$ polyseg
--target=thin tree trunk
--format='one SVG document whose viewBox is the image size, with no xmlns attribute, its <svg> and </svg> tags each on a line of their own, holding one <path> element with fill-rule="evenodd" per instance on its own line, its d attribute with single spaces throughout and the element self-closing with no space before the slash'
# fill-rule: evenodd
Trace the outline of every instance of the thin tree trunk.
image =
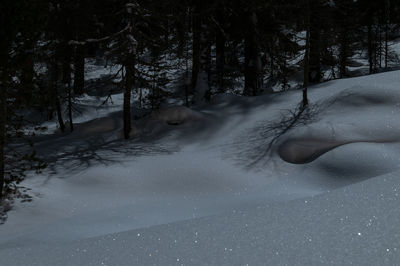
<svg viewBox="0 0 400 266">
<path fill-rule="evenodd" d="M 307 93 L 309 82 L 310 59 L 310 12 L 310 0 L 307 0 L 307 17 L 306 19 L 307 23 L 306 44 L 304 59 L 304 77 L 302 105 L 305 109 L 308 105 L 308 97 Z"/>
<path fill-rule="evenodd" d="M 369 74 L 372 74 L 373 72 L 373 46 L 372 41 L 373 43 L 372 36 L 372 25 L 370 21 L 368 24 L 368 50 L 369 68 Z"/>
<path fill-rule="evenodd" d="M 136 54 L 137 42 L 134 37 L 134 26 L 135 24 L 131 8 L 127 6 L 127 11 L 130 18 L 128 26 L 129 26 L 129 34 L 127 37 L 130 44 L 128 48 L 129 54 L 124 58 L 125 76 L 124 96 L 123 105 L 123 116 L 124 128 L 123 126 L 124 134 L 124 138 L 129 140 L 131 129 L 131 98 L 132 90 L 134 85 L 135 71 L 136 57 L 135 59 Z"/>
<path fill-rule="evenodd" d="M 7 73 L 8 53 L 11 42 L 8 38 L 7 29 L 7 24 L 8 20 L 3 16 L 4 19 L 0 19 L 1 22 L 4 22 L 4 28 L 0 30 L 0 78 L 0 202 L 2 202 L 5 179 L 5 157 L 6 135 L 7 111 L 7 87 L 8 77 Z"/>
<path fill-rule="evenodd" d="M 378 27 L 379 35 L 379 68 L 382 68 L 382 56 L 383 50 L 382 41 L 383 43 L 382 36 L 382 27 L 380 23 L 379 25 L 379 29 Z"/>
<path fill-rule="evenodd" d="M 69 122 L 70 132 L 73 132 L 74 128 L 73 126 L 72 109 L 72 92 L 71 85 L 72 81 L 71 76 L 72 71 L 71 66 L 71 57 L 72 53 L 71 48 L 66 42 L 63 46 L 63 50 L 64 54 L 63 55 L 63 72 L 62 81 L 65 94 L 66 93 L 68 105 L 68 112 Z"/>
<path fill-rule="evenodd" d="M 73 132 L 74 130 L 73 119 L 72 102 L 72 93 L 71 84 L 69 84 L 67 85 L 68 99 L 68 108 L 69 120 L 70 132 Z"/>
<path fill-rule="evenodd" d="M 245 84 L 244 95 L 251 96 L 256 96 L 260 89 L 260 75 L 261 70 L 259 54 L 259 50 L 257 38 L 257 15 L 254 10 L 250 10 L 246 12 L 247 18 L 248 28 L 245 34 Z"/>
<path fill-rule="evenodd" d="M 347 36 L 348 32 L 346 27 L 348 27 L 346 25 L 342 25 L 343 28 L 342 29 L 340 35 L 340 47 L 339 64 L 340 78 L 344 78 L 347 74 L 347 72 L 346 67 L 347 69 L 348 51 L 349 47 L 348 46 L 348 41 Z"/>
<path fill-rule="evenodd" d="M 184 54 L 186 42 L 186 30 L 185 26 L 187 22 L 187 15 L 188 15 L 185 11 L 185 13 L 181 15 L 185 17 L 182 20 L 182 21 L 177 22 L 175 26 L 177 30 L 178 44 L 177 51 L 177 55 L 180 59 L 181 58 L 185 55 Z"/>
<path fill-rule="evenodd" d="M 85 58 L 85 47 L 81 45 L 78 45 L 75 50 L 74 63 L 74 68 L 75 66 L 74 73 L 74 86 L 73 90 L 76 95 L 82 95 L 84 92 L 84 85 L 85 83 L 84 78 Z"/>
<path fill-rule="evenodd" d="M 218 90 L 223 93 L 225 91 L 224 78 L 225 57 L 225 49 L 226 39 L 223 32 L 219 31 L 217 31 L 216 38 L 216 64 L 217 78 Z"/>
<path fill-rule="evenodd" d="M 275 62 L 273 52 L 272 43 L 271 46 L 269 48 L 270 67 L 270 77 L 269 77 L 271 85 L 273 85 L 275 82 L 275 77 L 274 70 L 275 66 L 274 68 Z M 274 41 L 270 42 L 273 43 L 273 42 Z"/>
<path fill-rule="evenodd" d="M 2 200 L 3 194 L 4 185 L 5 177 L 5 156 L 6 134 L 6 123 L 7 109 L 7 105 L 6 88 L 4 80 L 5 79 L 4 75 L 3 70 L 0 69 L 0 201 Z"/>
<path fill-rule="evenodd" d="M 198 62 L 196 83 L 194 91 L 194 102 L 202 102 L 208 100 L 206 95 L 210 93 L 209 80 L 209 76 L 210 68 L 209 70 L 210 62 L 210 44 L 208 40 L 208 28 L 206 22 L 202 13 L 197 13 L 197 23 L 199 23 L 199 31 L 200 29 L 198 44 L 200 53 L 198 57 Z M 201 7 L 197 7 L 198 12 L 201 12 Z"/>
<path fill-rule="evenodd" d="M 124 131 L 124 135 L 125 139 L 129 139 L 131 130 L 131 93 L 133 85 L 134 79 L 133 74 L 134 76 L 134 68 L 135 67 L 128 63 L 126 67 L 125 65 L 125 81 L 124 96 L 123 109 Z"/>
<path fill-rule="evenodd" d="M 56 109 L 58 121 L 60 128 L 61 132 L 65 132 L 65 126 L 62 115 L 62 111 L 61 106 L 58 95 L 56 95 L 55 103 L 56 105 Z"/>
<path fill-rule="evenodd" d="M 62 45 L 61 43 L 62 49 L 61 51 L 62 53 L 61 57 L 62 61 L 62 83 L 65 84 L 70 84 L 71 82 L 71 76 L 72 72 L 71 65 L 71 57 L 72 55 L 71 48 L 68 44 L 67 41 L 63 41 Z"/>
<path fill-rule="evenodd" d="M 152 61 L 153 62 L 151 62 L 153 70 L 152 71 L 152 79 L 151 84 L 152 91 L 151 100 L 152 110 L 154 110 L 156 106 L 157 97 L 156 92 L 156 83 L 155 79 L 156 75 L 155 64 L 155 60 L 153 56 Z"/>
<path fill-rule="evenodd" d="M 141 109 L 142 107 L 143 97 L 143 93 L 142 88 L 139 88 L 139 105 Z"/>
<path fill-rule="evenodd" d="M 309 65 L 310 69 L 309 74 L 309 82 L 314 83 L 319 83 L 322 77 L 320 60 L 321 58 L 321 36 L 320 21 L 319 16 L 322 15 L 318 13 L 320 5 L 319 6 L 319 1 L 315 1 L 315 5 L 311 6 L 309 11 L 310 13 L 309 17 L 310 21 L 309 32 L 310 30 L 310 42 L 309 47 L 310 45 L 309 51 L 310 49 L 309 56 L 310 60 Z"/>
<path fill-rule="evenodd" d="M 33 81 L 35 73 L 34 66 L 34 43 L 29 44 L 30 48 L 29 50 L 25 52 L 24 57 L 24 63 L 22 67 L 21 78 L 21 87 L 22 91 L 21 92 L 22 99 L 24 99 L 24 104 L 29 104 L 29 100 L 33 95 L 33 91 L 34 89 L 33 85 Z"/>
<path fill-rule="evenodd" d="M 388 55 L 389 51 L 388 38 L 388 24 L 386 24 L 385 29 L 385 69 L 389 68 L 388 67 Z"/>
<path fill-rule="evenodd" d="M 389 68 L 388 67 L 389 45 L 388 43 L 389 41 L 389 32 L 390 14 L 390 1 L 388 0 L 384 3 L 386 3 L 385 7 L 385 69 Z"/>
<path fill-rule="evenodd" d="M 379 46 L 377 44 L 379 31 L 375 27 L 375 35 L 374 50 L 375 50 L 374 57 L 374 61 L 375 65 L 374 68 L 374 72 L 376 73 L 378 69 L 378 62 Z"/>
<path fill-rule="evenodd" d="M 195 6 L 192 16 L 192 21 L 193 41 L 192 48 L 193 52 L 192 57 L 192 78 L 191 82 L 192 86 L 192 89 L 195 89 L 199 72 L 200 60 L 201 49 L 200 44 L 200 35 L 201 29 L 200 16 L 200 12 L 199 8 Z"/>
<path fill-rule="evenodd" d="M 189 49 L 190 48 L 186 47 L 186 51 L 185 66 L 186 70 L 185 75 L 185 79 L 184 83 L 185 89 L 185 104 L 188 108 L 189 106 L 189 88 L 191 84 L 190 82 L 189 71 Z"/>
<path fill-rule="evenodd" d="M 56 59 L 54 59 L 55 61 L 52 66 L 52 76 L 53 74 L 52 81 L 53 91 L 55 108 L 56 108 L 58 122 L 60 127 L 61 132 L 65 132 L 65 126 L 62 115 L 62 110 L 60 101 L 59 97 L 58 88 L 58 65 L 56 61 Z"/>
</svg>

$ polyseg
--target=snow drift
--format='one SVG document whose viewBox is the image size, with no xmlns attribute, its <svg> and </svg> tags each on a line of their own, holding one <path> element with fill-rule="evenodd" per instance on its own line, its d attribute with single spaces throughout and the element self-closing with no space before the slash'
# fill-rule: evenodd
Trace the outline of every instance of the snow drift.
<svg viewBox="0 0 400 266">
<path fill-rule="evenodd" d="M 91 140 L 84 136 L 119 134 L 120 124 L 109 118 L 102 118 L 88 123 L 104 123 L 77 129 L 78 136 L 52 136 L 37 145 L 42 152 L 59 154 L 65 160 L 79 160 L 79 157 L 66 157 L 71 145 L 89 147 L 91 152 L 97 152 L 93 162 L 72 172 L 67 169 L 29 176 L 23 185 L 32 189 L 36 196 L 31 203 L 18 204 L 10 213 L 8 222 L 0 228 L 0 251 L 1 265 L 60 265 L 65 264 L 88 265 L 125 265 L 129 264 L 152 265 L 260 265 L 286 265 L 357 264 L 394 265 L 400 260 L 398 226 L 400 219 L 399 177 L 400 169 L 400 90 L 400 71 L 370 76 L 329 82 L 310 89 L 311 119 L 289 130 L 273 143 L 272 153 L 262 159 L 261 167 L 252 168 L 245 167 L 252 162 L 251 152 L 259 154 L 274 136 L 265 131 L 266 125 L 279 121 L 283 110 L 294 110 L 301 98 L 301 92 L 294 91 L 254 98 L 238 98 L 227 95 L 228 101 L 224 102 L 221 95 L 212 105 L 199 107 L 194 111 L 181 107 L 162 111 L 134 122 L 143 137 L 129 142 L 114 141 L 119 146 L 119 153 L 107 146 L 100 151 L 94 150 Z M 148 146 L 156 146 L 168 152 L 156 152 Z M 158 126 L 166 133 L 156 135 Z M 133 148 L 143 151 L 135 153 Z"/>
</svg>

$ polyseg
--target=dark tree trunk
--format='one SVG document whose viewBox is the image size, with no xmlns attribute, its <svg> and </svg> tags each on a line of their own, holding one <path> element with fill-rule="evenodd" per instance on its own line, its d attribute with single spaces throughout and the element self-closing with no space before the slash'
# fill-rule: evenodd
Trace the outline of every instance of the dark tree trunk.
<svg viewBox="0 0 400 266">
<path fill-rule="evenodd" d="M 192 48 L 193 52 L 192 57 L 192 78 L 191 82 L 192 86 L 192 89 L 195 89 L 197 82 L 197 81 L 199 70 L 201 49 L 200 44 L 200 35 L 201 29 L 200 16 L 200 12 L 199 8 L 195 6 L 193 10 L 192 19 L 193 43 L 193 47 Z"/>
<path fill-rule="evenodd" d="M 261 83 L 260 80 L 261 68 L 261 64 L 259 56 L 259 48 L 257 34 L 257 15 L 254 10 L 249 10 L 246 14 L 247 18 L 246 18 L 248 26 L 245 35 L 245 82 L 244 95 L 251 96 L 255 96 L 259 93 Z"/>
<path fill-rule="evenodd" d="M 71 85 L 69 84 L 67 85 L 68 101 L 68 110 L 69 120 L 70 132 L 73 132 L 74 130 L 73 120 L 72 99 L 72 92 Z"/>
<path fill-rule="evenodd" d="M 306 33 L 306 43 L 304 59 L 304 77 L 302 103 L 302 107 L 305 108 L 308 106 L 308 97 L 307 93 L 309 84 L 310 68 L 310 41 L 311 37 L 310 35 L 311 31 L 310 26 L 311 28 L 310 21 L 311 12 L 310 9 L 310 0 L 307 0 L 307 4 L 306 25 L 307 26 Z"/>
<path fill-rule="evenodd" d="M 390 22 L 386 22 L 385 29 L 385 69 L 389 68 L 388 67 L 388 59 L 389 49 L 388 38 L 389 32 L 389 28 L 388 23 Z"/>
<path fill-rule="evenodd" d="M 6 88 L 4 80 L 5 80 L 5 75 L 3 70 L 1 66 L 0 67 L 0 201 L 2 200 L 5 177 L 5 155 L 6 133 L 6 123 L 7 109 L 7 105 Z"/>
<path fill-rule="evenodd" d="M 180 58 L 182 58 L 184 54 L 186 42 L 186 29 L 185 25 L 187 25 L 186 22 L 187 14 L 185 13 L 181 15 L 183 15 L 184 16 L 181 21 L 177 21 L 175 25 L 175 26 L 177 33 L 178 40 L 177 55 Z"/>
<path fill-rule="evenodd" d="M 136 53 L 137 43 L 133 36 L 134 36 L 134 28 L 135 22 L 129 7 L 127 10 L 130 17 L 128 27 L 129 25 L 129 34 L 127 37 L 127 41 L 130 43 L 127 49 L 130 52 L 124 57 L 123 63 L 125 70 L 124 98 L 123 103 L 123 123 L 124 137 L 126 140 L 130 138 L 131 126 L 131 98 L 132 90 L 134 85 L 135 77 Z"/>
<path fill-rule="evenodd" d="M 272 44 L 269 48 L 270 70 L 270 74 L 269 79 L 271 84 L 274 84 L 275 82 L 275 72 L 274 74 L 275 64 L 274 52 L 272 46 Z M 273 40 L 270 42 L 273 43 Z"/>
<path fill-rule="evenodd" d="M 385 3 L 385 16 L 384 14 L 385 20 L 384 18 L 385 22 L 385 69 L 389 68 L 388 67 L 389 48 L 389 32 L 390 18 L 391 14 L 390 13 L 391 9 L 390 8 L 390 0 L 386 0 Z"/>
<path fill-rule="evenodd" d="M 378 69 L 379 64 L 378 63 L 379 49 L 378 42 L 379 38 L 378 33 L 379 35 L 379 31 L 376 27 L 375 29 L 375 33 L 374 48 L 374 72 L 376 73 Z"/>
<path fill-rule="evenodd" d="M 0 4 L 0 8 L 4 8 L 0 17 L 0 83 L 0 202 L 2 201 L 4 194 L 4 187 L 6 175 L 5 170 L 5 150 L 7 134 L 6 130 L 7 118 L 7 92 L 9 80 L 9 74 L 7 69 L 9 61 L 9 50 L 12 44 L 12 33 L 13 29 L 11 21 L 14 15 L 10 10 L 6 10 L 8 6 L 7 4 Z"/>
<path fill-rule="evenodd" d="M 73 128 L 72 107 L 72 96 L 71 85 L 72 81 L 71 76 L 72 72 L 71 65 L 72 50 L 70 46 L 69 46 L 67 42 L 65 42 L 62 47 L 63 47 L 62 52 L 63 50 L 62 61 L 62 88 L 64 88 L 64 93 L 66 93 L 67 100 L 68 106 L 68 114 L 70 131 L 73 132 L 74 126 Z M 56 105 L 60 105 L 59 101 Z M 59 118 L 62 120 L 62 117 Z"/>
<path fill-rule="evenodd" d="M 225 50 L 226 38 L 222 28 L 224 24 L 223 14 L 222 10 L 217 13 L 217 16 L 219 20 L 219 24 L 216 33 L 216 64 L 217 80 L 217 84 L 219 92 L 225 92 L 224 76 L 225 58 Z"/>
<path fill-rule="evenodd" d="M 152 73 L 151 90 L 152 91 L 151 98 L 151 108 L 152 110 L 156 109 L 157 104 L 158 100 L 158 96 L 156 92 L 156 76 L 155 61 L 156 61 L 154 57 L 152 57 L 152 59 L 151 63 L 153 70 L 152 68 Z"/>
<path fill-rule="evenodd" d="M 58 121 L 60 128 L 61 132 L 65 132 L 65 126 L 62 115 L 62 110 L 61 105 L 58 94 L 56 96 L 55 102 L 57 115 Z"/>
<path fill-rule="evenodd" d="M 186 69 L 185 74 L 185 79 L 184 83 L 185 89 L 185 104 L 188 108 L 190 106 L 189 101 L 189 94 L 191 83 L 190 77 L 189 74 L 189 49 L 190 48 L 186 47 L 186 51 L 185 66 Z"/>
<path fill-rule="evenodd" d="M 202 8 L 201 3 L 194 9 L 198 11 L 197 12 L 196 18 L 198 25 L 198 31 L 199 29 L 198 38 L 196 48 L 200 54 L 195 58 L 197 61 L 197 74 L 193 74 L 197 77 L 195 79 L 196 81 L 194 91 L 194 102 L 202 102 L 209 99 L 208 95 L 210 91 L 209 83 L 209 79 L 211 55 L 211 46 L 209 40 L 209 36 L 208 27 Z"/>
<path fill-rule="evenodd" d="M 373 47 L 372 29 L 372 24 L 370 21 L 368 24 L 368 51 L 369 69 L 369 74 L 372 74 L 374 70 L 373 57 L 374 52 Z"/>
<path fill-rule="evenodd" d="M 340 40 L 339 59 L 339 66 L 340 78 L 343 78 L 347 76 L 347 64 L 348 66 L 349 43 L 347 33 L 348 35 L 348 31 L 345 25 L 341 30 L 340 35 Z"/>
<path fill-rule="evenodd" d="M 124 96 L 123 109 L 124 131 L 124 137 L 125 139 L 129 139 L 131 130 L 131 93 L 133 85 L 134 79 L 134 65 L 128 64 L 125 68 L 126 71 L 125 76 Z"/>
<path fill-rule="evenodd" d="M 379 67 L 381 70 L 382 66 L 382 58 L 383 50 L 382 43 L 383 45 L 382 32 L 382 27 L 380 23 L 378 28 L 379 34 Z"/>
<path fill-rule="evenodd" d="M 72 72 L 71 65 L 71 54 L 72 56 L 71 48 L 66 41 L 62 44 L 61 52 L 62 66 L 62 81 L 63 85 L 72 83 L 71 82 L 71 76 Z"/>
<path fill-rule="evenodd" d="M 31 44 L 29 50 L 25 52 L 24 58 L 24 62 L 22 66 L 21 79 L 21 89 L 22 87 L 21 98 L 25 100 L 24 101 L 25 104 L 29 104 L 29 100 L 33 95 L 33 81 L 35 73 L 34 68 L 34 44 Z"/>
<path fill-rule="evenodd" d="M 65 126 L 62 114 L 62 110 L 60 101 L 59 96 L 58 88 L 59 84 L 58 79 L 58 68 L 57 59 L 54 59 L 54 61 L 51 67 L 52 67 L 52 81 L 53 93 L 55 108 L 57 113 L 57 117 L 61 132 L 65 132 Z"/>
<path fill-rule="evenodd" d="M 11 42 L 8 38 L 8 30 L 7 23 L 10 21 L 4 16 L 0 16 L 0 21 L 4 27 L 0 29 L 0 92 L 0 203 L 3 197 L 3 193 L 5 178 L 5 156 L 6 134 L 7 110 L 7 85 L 8 80 L 6 67 L 8 62 L 8 52 Z"/>
<path fill-rule="evenodd" d="M 322 76 L 320 59 L 321 61 L 321 29 L 319 15 L 320 17 L 318 6 L 319 8 L 319 1 L 315 1 L 318 2 L 310 7 L 310 30 L 309 28 L 310 34 L 310 47 L 309 60 L 310 60 L 309 64 L 310 68 L 309 75 L 309 83 L 320 83 Z"/>
<path fill-rule="evenodd" d="M 81 45 L 78 45 L 75 50 L 74 63 L 74 85 L 73 89 L 75 94 L 78 95 L 82 95 L 84 92 L 84 85 L 85 81 L 84 78 L 85 58 L 85 47 Z"/>
</svg>

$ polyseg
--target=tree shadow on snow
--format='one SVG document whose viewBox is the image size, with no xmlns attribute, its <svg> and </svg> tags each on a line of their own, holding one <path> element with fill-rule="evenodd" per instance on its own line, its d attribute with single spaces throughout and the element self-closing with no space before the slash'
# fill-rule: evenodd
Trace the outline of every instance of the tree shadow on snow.
<svg viewBox="0 0 400 266">
<path fill-rule="evenodd" d="M 249 128 L 243 131 L 243 134 L 232 143 L 226 144 L 223 149 L 225 157 L 233 159 L 239 166 L 244 167 L 249 170 L 261 170 L 270 164 L 275 164 L 277 160 L 282 159 L 273 155 L 278 153 L 282 138 L 289 133 L 297 129 L 319 121 L 326 111 L 333 107 L 348 108 L 360 107 L 361 108 L 366 107 L 370 108 L 375 105 L 379 105 L 397 102 L 391 95 L 375 95 L 357 92 L 351 88 L 340 93 L 325 100 L 311 104 L 305 109 L 301 108 L 301 103 L 291 110 L 283 110 L 280 115 L 274 120 L 265 120 L 259 121 L 255 127 Z"/>
<path fill-rule="evenodd" d="M 85 169 L 99 165 L 105 166 L 114 164 L 123 163 L 127 161 L 131 161 L 135 158 L 143 156 L 149 156 L 165 154 L 170 154 L 176 152 L 179 148 L 152 142 L 145 142 L 136 140 L 119 140 L 107 141 L 100 136 L 77 141 L 63 146 L 64 147 L 57 146 L 57 143 L 48 143 L 52 147 L 47 147 L 45 151 L 38 152 L 38 156 L 49 165 L 46 170 L 49 172 L 49 179 L 51 175 L 62 173 L 63 175 L 67 175 L 81 171 Z"/>
</svg>

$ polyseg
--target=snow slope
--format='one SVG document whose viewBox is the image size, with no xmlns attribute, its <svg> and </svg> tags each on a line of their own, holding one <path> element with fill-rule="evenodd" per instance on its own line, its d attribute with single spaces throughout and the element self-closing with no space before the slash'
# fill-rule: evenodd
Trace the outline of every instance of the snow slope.
<svg viewBox="0 0 400 266">
<path fill-rule="evenodd" d="M 217 96 L 211 105 L 194 108 L 195 119 L 188 118 L 180 125 L 169 125 L 165 117 L 150 116 L 134 122 L 140 131 L 132 142 L 119 141 L 121 126 L 118 112 L 91 123 L 106 123 L 82 138 L 86 123 L 74 134 L 48 137 L 37 144 L 37 149 L 60 165 L 38 176 L 33 175 L 23 183 L 38 195 L 31 203 L 18 204 L 10 214 L 8 222 L 0 227 L 0 265 L 275 265 L 318 265 L 323 264 L 346 265 L 353 264 L 392 265 L 399 261 L 399 223 L 400 123 L 400 71 L 364 77 L 334 81 L 319 85 L 310 90 L 311 106 L 306 119 L 278 139 L 269 147 L 269 142 L 280 130 L 275 126 L 282 124 L 282 116 L 295 109 L 301 97 L 301 92 L 294 91 L 254 98 L 241 98 L 231 95 Z"/>
</svg>

